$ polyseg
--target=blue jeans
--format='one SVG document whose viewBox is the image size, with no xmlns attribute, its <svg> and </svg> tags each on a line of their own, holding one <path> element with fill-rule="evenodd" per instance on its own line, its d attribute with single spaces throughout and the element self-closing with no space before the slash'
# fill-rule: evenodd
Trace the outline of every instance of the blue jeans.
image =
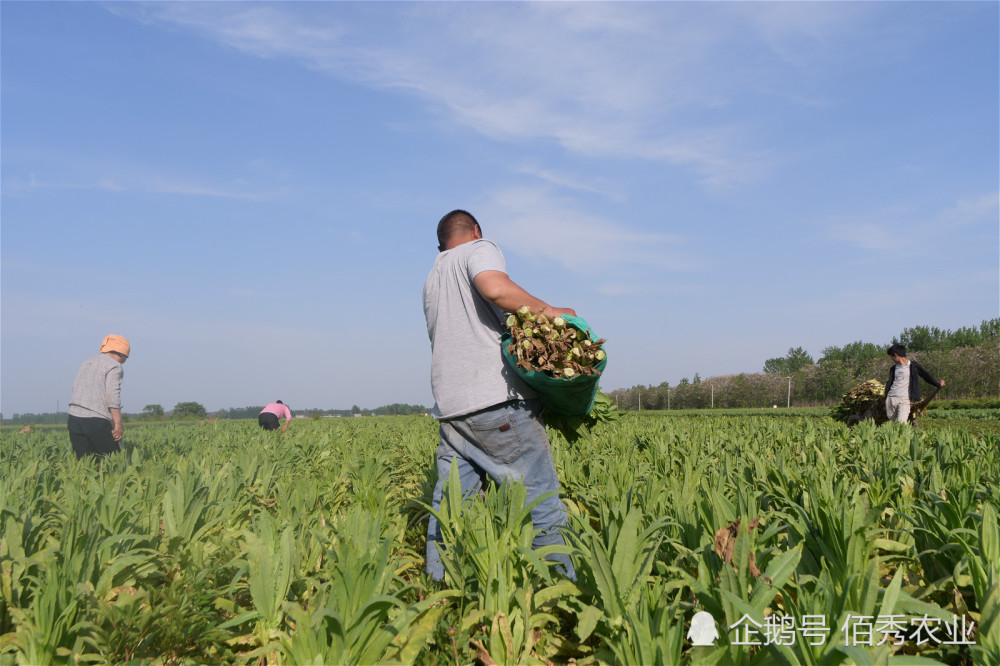
<svg viewBox="0 0 1000 666">
<path fill-rule="evenodd" d="M 437 462 L 438 479 L 434 491 L 432 505 L 436 512 L 440 507 L 445 482 L 448 478 L 452 461 L 456 460 L 464 494 L 479 491 L 488 476 L 501 486 L 506 480 L 521 481 L 527 490 L 526 504 L 546 493 L 559 490 L 559 483 L 551 453 L 547 432 L 540 417 L 541 405 L 537 400 L 504 403 L 464 416 L 441 422 Z M 534 548 L 565 543 L 558 529 L 566 524 L 566 510 L 556 493 L 538 504 L 531 513 L 534 528 L 539 531 L 532 543 Z M 442 580 L 445 572 L 437 551 L 441 536 L 437 519 L 431 515 L 428 527 L 426 562 L 427 572 L 436 580 Z M 549 559 L 559 562 L 563 573 L 575 580 L 575 572 L 568 554 L 551 555 Z"/>
</svg>

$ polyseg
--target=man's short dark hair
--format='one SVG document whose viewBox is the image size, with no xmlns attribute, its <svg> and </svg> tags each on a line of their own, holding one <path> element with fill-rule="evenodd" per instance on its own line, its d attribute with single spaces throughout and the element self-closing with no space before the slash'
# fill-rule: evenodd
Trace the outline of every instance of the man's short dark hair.
<svg viewBox="0 0 1000 666">
<path fill-rule="evenodd" d="M 470 231 L 477 229 L 481 232 L 481 228 L 477 220 L 468 212 L 460 209 L 456 209 L 445 215 L 440 221 L 437 227 L 437 235 L 440 247 L 446 247 L 449 240 Z"/>
<path fill-rule="evenodd" d="M 907 355 L 906 347 L 899 343 L 895 343 L 888 348 L 887 353 L 890 356 L 895 356 L 906 357 Z"/>
</svg>

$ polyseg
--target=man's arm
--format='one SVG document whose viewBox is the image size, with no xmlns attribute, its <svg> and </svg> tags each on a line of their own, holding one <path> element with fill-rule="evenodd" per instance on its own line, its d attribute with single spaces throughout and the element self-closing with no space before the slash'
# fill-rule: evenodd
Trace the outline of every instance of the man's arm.
<svg viewBox="0 0 1000 666">
<path fill-rule="evenodd" d="M 105 396 L 106 404 L 121 404 L 120 391 L 121 383 L 123 376 L 123 372 L 120 364 L 116 364 L 105 374 Z M 120 407 L 117 408 L 109 407 L 113 425 L 112 432 L 114 441 L 120 441 L 123 437 L 123 421 Z"/>
<path fill-rule="evenodd" d="M 918 375 L 930 384 L 935 386 L 942 387 L 945 385 L 944 379 L 939 381 L 932 377 L 926 369 L 924 369 L 922 365 L 914 362 L 910 362 L 915 364 Z"/>
<path fill-rule="evenodd" d="M 113 428 L 112 429 L 112 436 L 115 441 L 120 441 L 123 437 L 123 422 L 120 408 L 108 408 L 112 417 Z"/>
<path fill-rule="evenodd" d="M 475 276 L 474 281 L 475 287 L 485 299 L 503 311 L 512 312 L 522 306 L 527 306 L 533 314 L 541 313 L 550 318 L 563 314 L 575 316 L 577 312 L 570 308 L 564 308 L 552 307 L 545 302 L 533 296 L 509 278 L 507 274 L 501 271 L 490 270 L 481 272 Z"/>
</svg>

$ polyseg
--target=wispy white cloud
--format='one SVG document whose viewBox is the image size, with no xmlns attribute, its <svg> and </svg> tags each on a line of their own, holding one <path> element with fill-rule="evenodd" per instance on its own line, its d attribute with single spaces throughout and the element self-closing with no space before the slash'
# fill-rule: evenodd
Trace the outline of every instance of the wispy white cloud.
<svg viewBox="0 0 1000 666">
<path fill-rule="evenodd" d="M 796 52 L 807 34 L 815 52 L 823 47 L 822 35 L 847 30 L 857 10 L 820 4 L 776 3 L 734 8 L 728 3 L 693 6 L 686 3 L 295 3 L 281 4 L 229 3 L 155 3 L 113 5 L 113 11 L 144 21 L 196 33 L 256 57 L 292 59 L 337 78 L 377 88 L 406 90 L 424 100 L 431 112 L 497 140 L 550 139 L 570 152 L 593 156 L 651 160 L 693 169 L 707 185 L 719 186 L 765 173 L 771 157 L 756 147 L 750 129 L 701 113 L 733 104 L 743 93 L 774 82 L 767 74 Z M 772 54 L 741 59 L 736 55 L 766 40 Z M 720 65 L 720 52 L 731 60 Z"/>
<path fill-rule="evenodd" d="M 903 315 L 886 305 L 900 300 L 900 283 L 892 280 L 874 281 L 863 278 L 844 288 L 837 280 L 831 281 L 822 299 L 806 300 L 796 304 L 795 310 L 788 315 L 800 322 L 811 322 L 811 326 L 796 325 L 792 330 L 821 330 L 825 344 L 843 344 L 852 339 L 879 342 L 899 333 L 903 326 L 916 325 L 909 314 Z M 944 273 L 935 274 L 934 279 L 919 281 L 919 298 L 910 299 L 915 311 L 936 319 L 923 320 L 918 323 L 950 327 L 979 324 L 977 319 L 963 321 L 950 313 L 961 301 L 978 299 L 976 305 L 982 319 L 994 318 L 1000 314 L 996 300 L 998 271 L 991 270 L 966 274 Z M 992 287 L 993 301 L 979 299 L 984 284 Z M 823 322 L 823 326 L 817 328 L 814 322 Z M 948 319 L 961 323 L 949 324 Z M 931 308 L 925 304 L 937 304 Z"/>
<path fill-rule="evenodd" d="M 311 10 L 323 7 L 320 2 L 311 7 L 299 5 L 307 12 L 294 12 L 287 8 L 279 9 L 276 5 L 260 3 L 212 3 L 178 2 L 174 3 L 118 3 L 107 5 L 110 12 L 147 24 L 165 24 L 178 29 L 192 31 L 252 55 L 264 58 L 277 57 L 299 58 L 317 65 L 333 57 L 337 40 L 346 33 L 325 15 L 327 20 L 315 21 L 310 18 Z"/>
<path fill-rule="evenodd" d="M 500 242 L 504 249 L 526 257 L 553 262 L 573 271 L 598 272 L 626 267 L 676 271 L 687 271 L 695 268 L 690 259 L 680 255 L 681 238 L 675 234 L 639 232 L 632 225 L 581 210 L 571 202 L 538 188 L 509 188 L 492 193 L 490 202 L 483 206 L 482 220 L 496 221 L 483 232 Z"/>
<path fill-rule="evenodd" d="M 899 250 L 903 246 L 909 247 L 913 244 L 911 239 L 900 225 L 863 220 L 843 220 L 834 224 L 828 229 L 828 234 L 831 239 L 853 245 L 865 251 L 885 252 L 892 248 Z"/>
<path fill-rule="evenodd" d="M 954 206 L 940 213 L 937 217 L 935 226 L 940 225 L 953 228 L 984 222 L 988 222 L 996 225 L 1000 217 L 1000 193 L 994 192 L 957 201 Z"/>
<path fill-rule="evenodd" d="M 859 22 L 866 20 L 879 11 L 877 6 L 866 7 L 866 3 L 857 3 L 853 6 L 845 6 L 841 3 L 831 2 L 776 2 L 772 3 L 740 3 L 727 9 L 740 13 L 742 21 L 768 50 L 784 63 L 803 71 L 811 71 L 818 63 L 827 61 L 831 50 L 837 49 L 839 58 L 843 61 L 864 57 L 857 51 L 843 52 L 837 42 L 838 37 L 855 33 Z M 879 34 L 887 36 L 893 31 L 882 27 Z M 881 43 L 886 44 L 889 40 L 883 39 Z"/>
<path fill-rule="evenodd" d="M 137 167 L 111 167 L 96 165 L 71 164 L 71 160 L 60 161 L 60 168 L 74 175 L 63 176 L 40 180 L 34 173 L 23 177 L 8 177 L 3 180 L 3 194 L 13 196 L 48 190 L 92 190 L 116 193 L 134 192 L 158 194 L 209 197 L 248 201 L 269 201 L 282 196 L 284 192 L 282 188 L 268 190 L 244 181 L 237 180 L 230 183 L 215 183 L 200 180 L 195 176 L 184 176 L 156 173 Z"/>
<path fill-rule="evenodd" d="M 257 299 L 274 298 L 274 294 L 270 292 L 241 288 L 229 288 L 228 293 L 232 296 L 243 298 L 252 298 Z"/>
<path fill-rule="evenodd" d="M 987 225 L 995 232 L 1000 215 L 1000 194 L 993 192 L 958 200 L 954 205 L 938 212 L 917 210 L 907 206 L 893 206 L 856 216 L 836 218 L 827 228 L 827 236 L 834 240 L 843 242 L 865 251 L 884 252 L 891 248 L 898 252 L 927 254 L 934 251 L 935 240 L 943 238 L 953 233 L 957 227 L 965 227 L 976 224 Z"/>
<path fill-rule="evenodd" d="M 624 281 L 611 281 L 600 284 L 597 288 L 597 293 L 607 296 L 636 296 L 653 297 L 698 295 L 707 293 L 708 289 L 703 284 L 682 283 L 657 280 L 653 281 L 648 280 Z"/>
<path fill-rule="evenodd" d="M 610 188 L 607 184 L 590 182 L 589 178 L 565 173 L 532 165 L 522 165 L 515 170 L 519 173 L 528 175 L 561 188 L 596 194 L 612 199 L 621 200 L 621 195 Z"/>
</svg>

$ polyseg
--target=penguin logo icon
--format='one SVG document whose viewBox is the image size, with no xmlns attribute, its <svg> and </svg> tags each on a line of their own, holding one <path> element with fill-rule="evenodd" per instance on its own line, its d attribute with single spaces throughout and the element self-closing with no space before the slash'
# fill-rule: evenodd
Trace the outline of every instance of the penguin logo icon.
<svg viewBox="0 0 1000 666">
<path fill-rule="evenodd" d="M 692 641 L 693 646 L 714 646 L 716 640 L 720 638 L 717 628 L 716 623 L 712 615 L 705 611 L 700 611 L 693 616 L 687 638 Z"/>
</svg>

